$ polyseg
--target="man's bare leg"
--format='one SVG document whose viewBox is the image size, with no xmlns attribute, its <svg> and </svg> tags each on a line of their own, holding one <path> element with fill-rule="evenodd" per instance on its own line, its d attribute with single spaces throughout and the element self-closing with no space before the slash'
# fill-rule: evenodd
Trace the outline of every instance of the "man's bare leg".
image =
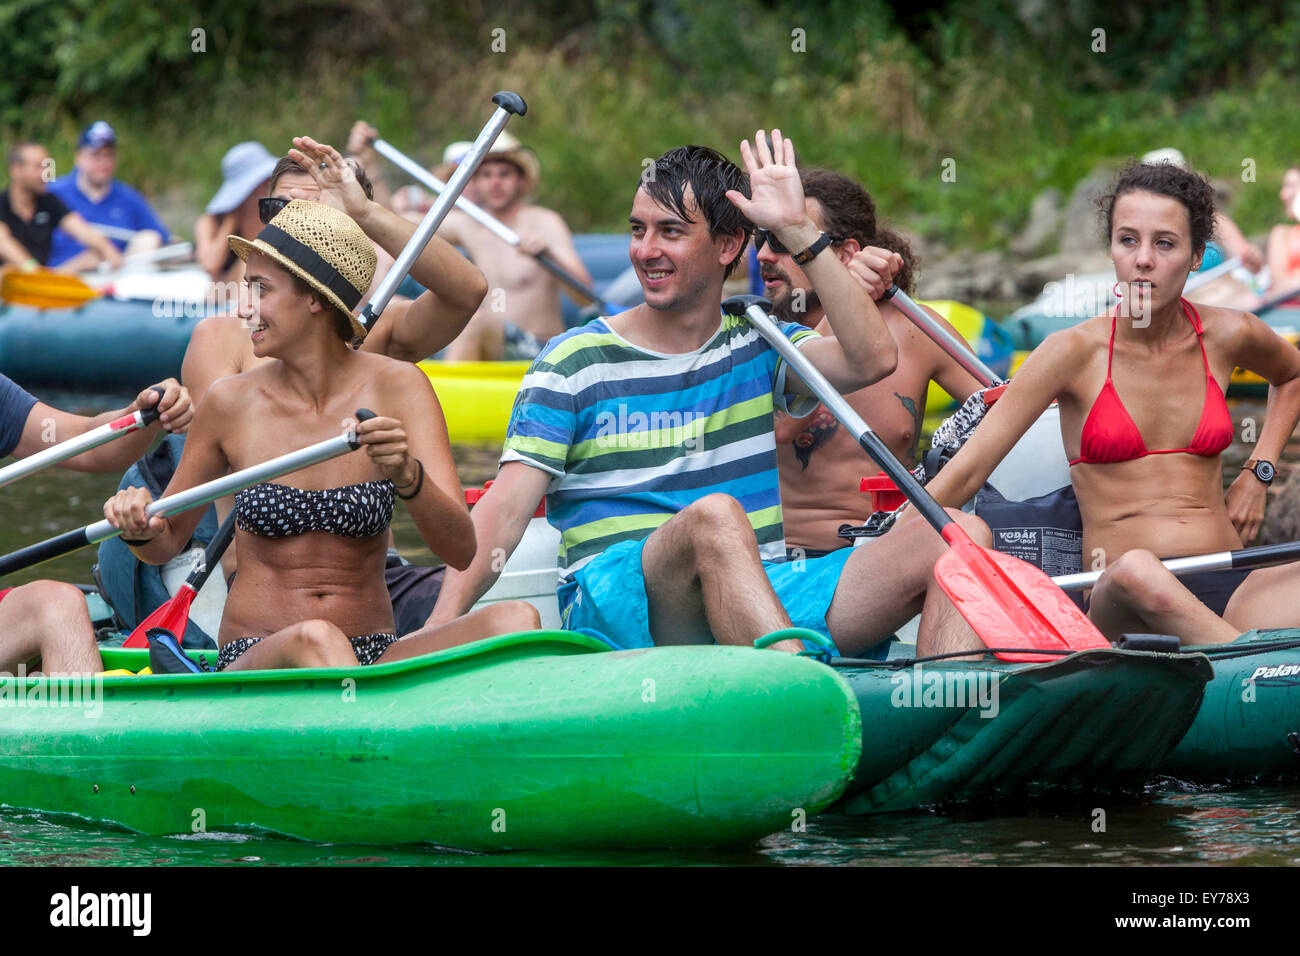
<svg viewBox="0 0 1300 956">
<path fill-rule="evenodd" d="M 0 670 L 13 674 L 19 665 L 40 657 L 42 671 L 49 674 L 96 673 L 103 670 L 93 627 L 88 614 L 85 596 L 74 586 L 54 581 L 39 581 L 13 589 L 0 603 Z"/>
<path fill-rule="evenodd" d="M 771 586 L 759 558 L 757 540 L 742 505 L 729 495 L 711 494 L 691 504 L 649 535 L 642 552 L 642 565 L 650 613 L 649 628 L 656 645 L 709 643 L 751 645 L 756 638 L 790 625 L 790 619 Z M 796 641 L 784 641 L 772 646 L 783 650 L 800 651 L 803 647 Z"/>
<path fill-rule="evenodd" d="M 887 638 L 918 613 L 922 614 L 916 653 L 923 655 L 971 650 L 983 646 L 934 580 L 934 564 L 949 547 L 927 523 L 916 520 L 897 526 L 870 544 L 857 548 L 847 562 L 827 614 L 828 627 L 836 644 L 846 656 L 859 655 Z M 982 520 L 955 509 L 946 510 L 980 546 L 992 544 L 991 532 Z"/>
</svg>

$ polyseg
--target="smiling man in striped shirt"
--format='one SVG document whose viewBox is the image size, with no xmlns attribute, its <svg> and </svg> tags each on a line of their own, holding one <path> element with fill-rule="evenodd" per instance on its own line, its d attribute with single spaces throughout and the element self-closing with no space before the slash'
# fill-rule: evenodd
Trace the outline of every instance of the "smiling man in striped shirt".
<svg viewBox="0 0 1300 956">
<path fill-rule="evenodd" d="M 749 176 L 712 149 L 688 145 L 666 153 L 643 172 L 632 205 L 630 256 L 646 295 L 645 304 L 553 337 L 525 377 L 515 404 L 497 479 L 473 511 L 479 550 L 469 569 L 448 575 L 430 625 L 465 613 L 490 587 L 545 494 L 548 520 L 561 532 L 559 604 L 566 628 L 594 632 L 616 648 L 691 643 L 745 644 L 792 623 L 829 635 L 843 654 L 868 654 L 925 605 L 921 636 L 961 624 L 933 579 L 932 566 L 944 547 L 938 535 L 915 522 L 863 549 L 849 549 L 815 560 L 785 562 L 773 419 L 774 408 L 802 416 L 817 404 L 810 391 L 743 319 L 726 316 L 719 309 L 722 287 L 757 225 L 797 254 L 835 334 L 825 337 L 795 322 L 780 328 L 842 393 L 861 389 L 894 371 L 897 349 L 871 297 L 827 248 L 834 242 L 809 220 L 791 145 L 773 130 L 770 150 L 762 132 L 740 148 Z M 773 645 L 792 652 L 803 649 L 797 640 Z"/>
</svg>

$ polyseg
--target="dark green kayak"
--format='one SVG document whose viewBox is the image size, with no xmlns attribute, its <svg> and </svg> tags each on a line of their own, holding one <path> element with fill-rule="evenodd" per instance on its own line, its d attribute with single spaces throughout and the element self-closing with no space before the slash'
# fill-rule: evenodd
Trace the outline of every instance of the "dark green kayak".
<svg viewBox="0 0 1300 956">
<path fill-rule="evenodd" d="M 852 814 L 911 809 L 922 806 L 1039 794 L 1054 790 L 1124 790 L 1141 788 L 1192 723 L 1213 670 L 1204 656 L 1099 649 L 1086 651 L 1046 664 L 1009 664 L 990 659 L 980 662 L 918 662 L 906 659 L 877 664 L 836 665 L 836 669 L 856 691 L 863 722 L 863 755 L 839 809 Z"/>
<path fill-rule="evenodd" d="M 800 823 L 841 796 L 858 762 L 862 734 L 857 705 L 849 686 L 824 664 L 778 652 L 734 647 L 667 647 L 617 653 L 584 635 L 536 632 L 497 638 L 406 661 L 358 668 L 107 677 L 76 705 L 56 704 L 55 678 L 0 680 L 0 804 L 73 816 L 152 834 L 262 830 L 326 843 L 426 843 L 470 850 L 696 846 L 743 843 Z M 146 651 L 103 650 L 105 666 L 137 670 L 147 664 Z"/>
<path fill-rule="evenodd" d="M 1159 772 L 1192 782 L 1249 782 L 1280 779 L 1300 779 L 1300 629 L 1249 631 L 1230 644 L 1195 648 L 1209 658 L 1215 674 L 1206 689 L 1204 702 L 1186 735 L 1159 765 Z"/>
</svg>

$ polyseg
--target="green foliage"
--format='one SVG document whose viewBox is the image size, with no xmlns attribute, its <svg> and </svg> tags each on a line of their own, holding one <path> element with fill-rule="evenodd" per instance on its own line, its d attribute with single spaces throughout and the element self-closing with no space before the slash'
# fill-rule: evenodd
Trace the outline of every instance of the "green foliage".
<svg viewBox="0 0 1300 956">
<path fill-rule="evenodd" d="M 903 6 L 879 0 L 832 0 L 812 6 L 789 0 L 464 0 L 455 4 L 388 0 L 159 0 L 0 0 L 0 28 L 8 54 L 0 60 L 0 121 L 9 135 L 41 138 L 65 163 L 79 128 L 93 118 L 109 118 L 123 135 L 122 176 L 148 190 L 178 190 L 196 210 L 218 185 L 220 156 L 235 141 L 257 138 L 279 153 L 293 136 L 307 131 L 341 146 L 352 120 L 363 116 L 411 154 L 432 162 L 446 142 L 473 134 L 488 113 L 488 96 L 499 88 L 519 89 L 531 111 L 511 129 L 537 150 L 544 169 L 539 200 L 562 209 L 577 229 L 620 229 L 643 160 L 681 142 L 709 142 L 735 158 L 740 138 L 777 125 L 795 139 L 803 162 L 836 167 L 865 181 L 887 219 L 943 238 L 949 245 L 998 246 L 1017 233 L 1034 195 L 1048 185 L 1068 192 L 1082 175 L 1158 146 L 1177 145 L 1200 169 L 1237 184 L 1232 212 L 1247 231 L 1261 231 L 1276 217 L 1276 180 L 1298 153 L 1291 138 L 1295 75 L 1300 65 L 1300 17 L 1291 3 L 1269 0 L 1246 6 L 1216 0 L 1124 7 L 1092 0 L 968 0 Z M 1240 181 L 1246 159 L 1252 160 L 1257 182 Z M 492 51 L 493 31 L 504 31 L 505 52 Z M 955 163 L 955 182 L 940 178 L 946 159 Z"/>
</svg>

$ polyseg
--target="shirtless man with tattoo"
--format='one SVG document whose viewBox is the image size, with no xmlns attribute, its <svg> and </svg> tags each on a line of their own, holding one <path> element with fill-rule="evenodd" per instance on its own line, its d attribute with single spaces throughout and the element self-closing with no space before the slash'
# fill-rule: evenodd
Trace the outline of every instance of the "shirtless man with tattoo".
<svg viewBox="0 0 1300 956">
<path fill-rule="evenodd" d="M 860 478 L 879 471 L 853 438 L 821 405 L 809 416 L 797 419 L 777 412 L 776 435 L 787 548 L 791 559 L 817 556 L 851 544 L 836 535 L 841 524 L 861 524 L 870 509 L 868 499 L 860 490 Z M 933 379 L 960 402 L 981 385 L 890 303 L 876 301 L 882 316 L 898 347 L 898 368 L 883 380 L 848 396 L 850 403 L 899 459 L 911 467 L 915 462 L 929 382 Z M 849 178 L 822 168 L 801 170 L 808 215 L 817 226 L 835 239 L 832 249 L 877 301 L 893 283 L 910 293 L 912 281 L 911 253 L 904 239 L 877 227 L 874 204 L 868 193 Z M 803 270 L 760 229 L 758 259 L 767 295 L 779 320 L 798 322 L 831 335 L 822 307 Z M 931 316 L 957 334 L 945 320 L 927 308 Z"/>
</svg>

